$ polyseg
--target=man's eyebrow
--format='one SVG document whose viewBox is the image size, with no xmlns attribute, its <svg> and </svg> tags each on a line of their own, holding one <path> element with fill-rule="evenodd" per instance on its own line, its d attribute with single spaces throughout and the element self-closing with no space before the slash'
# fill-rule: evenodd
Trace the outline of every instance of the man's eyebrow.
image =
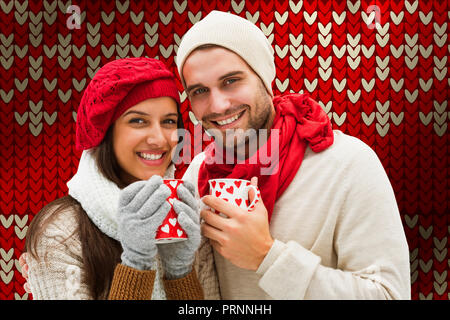
<svg viewBox="0 0 450 320">
<path fill-rule="evenodd" d="M 200 87 L 204 86 L 200 83 L 196 83 L 198 84 L 191 85 L 186 88 L 186 93 L 189 94 L 190 94 L 191 91 L 199 87 Z"/>
<path fill-rule="evenodd" d="M 228 77 L 244 74 L 244 72 L 242 71 L 233 71 L 219 77 L 219 80 L 222 80 Z M 187 94 L 188 94 L 193 90 L 199 87 L 203 87 L 204 85 L 201 83 L 196 83 L 196 84 L 188 86 L 186 90 Z"/>
<path fill-rule="evenodd" d="M 219 80 L 222 80 L 226 78 L 231 76 L 244 74 L 244 72 L 242 71 L 234 71 L 230 72 L 220 77 Z"/>
</svg>

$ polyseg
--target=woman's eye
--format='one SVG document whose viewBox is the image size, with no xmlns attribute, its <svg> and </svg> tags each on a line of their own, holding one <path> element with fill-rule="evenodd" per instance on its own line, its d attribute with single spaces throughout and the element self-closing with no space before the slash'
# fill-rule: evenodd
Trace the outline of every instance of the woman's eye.
<svg viewBox="0 0 450 320">
<path fill-rule="evenodd" d="M 177 124 L 177 121 L 172 119 L 167 119 L 163 121 L 165 122 L 163 123 L 170 124 Z"/>
<path fill-rule="evenodd" d="M 145 120 L 141 118 L 133 118 L 129 120 L 129 123 L 141 124 L 145 122 Z"/>
</svg>

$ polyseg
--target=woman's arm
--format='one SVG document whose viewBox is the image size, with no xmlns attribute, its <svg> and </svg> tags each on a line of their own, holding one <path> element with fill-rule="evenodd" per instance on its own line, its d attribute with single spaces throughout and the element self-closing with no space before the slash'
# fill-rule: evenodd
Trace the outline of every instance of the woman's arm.
<svg viewBox="0 0 450 320">
<path fill-rule="evenodd" d="M 150 300 L 151 298 L 156 274 L 155 270 L 148 270 L 143 271 L 128 267 L 122 264 L 118 264 L 115 269 L 114 275 L 111 286 L 108 299 L 111 300 Z M 167 298 L 170 300 L 199 300 L 203 299 L 203 291 L 194 269 L 189 274 L 182 278 L 173 280 L 163 279 L 164 286 Z"/>
<path fill-rule="evenodd" d="M 167 299 L 198 299 L 203 298 L 203 293 L 196 274 L 192 267 L 195 252 L 198 247 L 200 236 L 198 225 L 191 222 L 190 216 L 183 212 L 177 210 L 179 223 L 185 230 L 189 238 L 181 243 L 162 244 L 157 246 L 153 239 L 157 229 L 169 211 L 170 206 L 166 200 L 171 191 L 163 184 L 161 177 L 153 176 L 150 180 L 133 183 L 121 191 L 118 214 L 118 233 L 123 250 L 121 257 L 123 262 L 116 266 L 108 299 L 151 299 L 156 273 L 156 255 L 159 250 L 165 273 L 169 279 L 163 279 Z M 180 202 L 181 208 L 198 219 L 196 212 Z M 176 208 L 177 203 L 173 203 Z M 190 194 L 187 189 L 186 193 Z"/>
<path fill-rule="evenodd" d="M 70 210 L 63 212 L 48 225 L 39 237 L 36 246 L 36 257 L 29 253 L 26 256 L 28 267 L 28 281 L 34 300 L 88 300 L 93 299 L 90 293 L 89 287 L 83 282 L 84 270 L 81 245 L 80 239 L 75 231 L 77 227 L 77 222 Z"/>
<path fill-rule="evenodd" d="M 109 293 L 108 300 L 150 300 L 152 295 L 156 272 L 155 270 L 140 270 L 129 267 L 123 264 L 117 264 Z"/>
</svg>

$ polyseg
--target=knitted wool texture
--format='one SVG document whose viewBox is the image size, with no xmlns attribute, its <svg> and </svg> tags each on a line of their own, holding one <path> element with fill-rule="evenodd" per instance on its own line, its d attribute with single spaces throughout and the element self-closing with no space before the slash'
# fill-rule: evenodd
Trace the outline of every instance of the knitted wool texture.
<svg viewBox="0 0 450 320">
<path fill-rule="evenodd" d="M 160 60 L 148 58 L 127 58 L 113 61 L 106 64 L 97 72 L 85 90 L 78 109 L 76 125 L 76 149 L 85 150 L 97 146 L 103 139 L 110 125 L 129 108 L 146 99 L 168 96 L 174 99 L 179 107 L 180 103 L 179 95 L 174 76 Z"/>
<path fill-rule="evenodd" d="M 118 227 L 117 216 L 120 189 L 117 185 L 103 176 L 100 172 L 92 155 L 90 150 L 84 150 L 79 162 L 78 171 L 67 184 L 68 188 L 68 194 L 77 200 L 81 205 L 93 223 L 104 233 L 115 240 L 120 241 L 117 234 Z M 161 299 L 165 300 L 166 296 L 163 288 L 162 279 L 163 270 L 158 256 L 157 259 L 156 280 L 154 286 L 152 299 Z M 171 164 L 163 178 L 169 179 L 174 177 L 174 166 Z"/>
<path fill-rule="evenodd" d="M 117 220 L 117 214 L 119 203 L 120 188 L 114 183 L 103 176 L 100 172 L 94 158 L 89 150 L 84 150 L 81 156 L 77 172 L 67 183 L 68 190 L 68 194 L 78 201 L 86 212 L 89 217 L 98 228 L 107 235 L 112 238 L 119 241 L 117 234 L 118 227 Z M 174 167 L 172 164 L 167 170 L 163 178 L 166 179 L 172 179 L 174 176 Z"/>
<path fill-rule="evenodd" d="M 149 300 L 152 294 L 153 286 L 156 274 L 154 270 L 144 271 L 134 269 L 121 264 L 118 264 L 115 270 L 113 280 L 108 299 L 111 300 Z M 203 290 L 193 269 L 188 275 L 180 279 L 170 280 L 164 279 L 163 281 L 166 294 L 169 300 L 200 300 L 204 299 Z"/>
<path fill-rule="evenodd" d="M 271 84 L 275 77 L 274 50 L 265 35 L 259 28 L 249 21 L 236 15 L 224 12 L 213 10 L 206 17 L 192 26 L 182 39 L 177 52 L 176 61 L 180 77 L 184 86 L 186 87 L 183 74 L 183 67 L 186 60 L 191 53 L 197 48 L 202 45 L 209 44 L 217 45 L 230 50 L 239 55 L 253 70 L 262 80 L 268 92 L 273 96 Z"/>
</svg>

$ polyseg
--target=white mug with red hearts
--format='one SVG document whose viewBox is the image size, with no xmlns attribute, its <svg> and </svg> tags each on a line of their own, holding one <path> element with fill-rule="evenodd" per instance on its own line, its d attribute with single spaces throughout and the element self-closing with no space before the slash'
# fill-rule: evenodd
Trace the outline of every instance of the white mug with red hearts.
<svg viewBox="0 0 450 320">
<path fill-rule="evenodd" d="M 251 181 L 240 179 L 231 179 L 225 178 L 223 179 L 213 179 L 209 180 L 210 194 L 238 206 L 243 209 L 250 211 L 254 209 L 255 204 L 259 201 L 260 197 L 260 192 L 257 186 L 251 185 Z M 248 193 L 250 189 L 253 189 L 255 193 L 255 196 L 252 202 L 249 201 Z M 214 212 L 214 209 L 211 210 Z"/>
</svg>

